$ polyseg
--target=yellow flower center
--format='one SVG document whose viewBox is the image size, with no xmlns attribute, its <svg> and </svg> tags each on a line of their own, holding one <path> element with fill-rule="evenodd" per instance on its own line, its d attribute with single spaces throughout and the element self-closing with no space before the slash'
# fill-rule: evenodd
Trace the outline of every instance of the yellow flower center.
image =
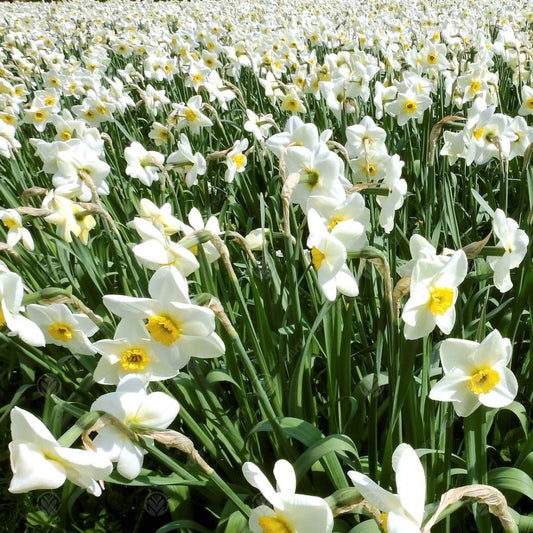
<svg viewBox="0 0 533 533">
<path fill-rule="evenodd" d="M 46 114 L 44 112 L 40 111 L 36 111 L 33 115 L 34 119 L 37 121 L 41 121 L 45 119 L 46 118 Z"/>
<path fill-rule="evenodd" d="M 198 73 L 193 76 L 193 82 L 196 84 L 200 84 L 203 80 L 203 75 L 200 73 Z"/>
<path fill-rule="evenodd" d="M 233 155 L 232 158 L 233 162 L 235 163 L 238 170 L 239 170 L 243 167 L 245 160 L 245 156 L 242 154 L 235 154 L 237 155 Z"/>
<path fill-rule="evenodd" d="M 2 221 L 5 227 L 9 229 L 10 229 L 17 226 L 18 225 L 15 220 L 14 218 L 9 217 L 7 218 L 6 218 Z"/>
<path fill-rule="evenodd" d="M 476 140 L 480 140 L 481 136 L 482 137 L 484 130 L 484 128 L 479 128 L 473 132 L 475 133 L 473 134 Z"/>
<path fill-rule="evenodd" d="M 188 122 L 194 122 L 197 118 L 197 113 L 193 110 L 189 108 L 185 108 L 184 113 L 185 113 L 185 117 Z"/>
<path fill-rule="evenodd" d="M 6 323 L 3 311 L 2 310 L 0 306 L 0 328 L 4 326 Z"/>
<path fill-rule="evenodd" d="M 13 124 L 15 121 L 15 117 L 11 115 L 3 114 L 2 113 L 1 118 L 6 124 Z"/>
<path fill-rule="evenodd" d="M 312 263 L 314 267 L 316 270 L 320 269 L 322 263 L 325 258 L 325 254 L 324 254 L 319 250 L 315 247 L 314 246 L 311 250 Z"/>
<path fill-rule="evenodd" d="M 407 114 L 411 114 L 415 112 L 417 109 L 417 105 L 416 101 L 412 100 L 406 100 L 404 104 L 404 110 Z"/>
<path fill-rule="evenodd" d="M 377 167 L 373 164 L 368 164 L 365 170 L 366 176 L 374 177 L 376 175 L 377 171 Z"/>
<path fill-rule="evenodd" d="M 476 368 L 470 377 L 469 388 L 475 394 L 485 394 L 491 391 L 500 381 L 500 377 L 497 371 L 492 369 L 489 367 Z"/>
<path fill-rule="evenodd" d="M 52 97 L 46 97 L 44 101 L 44 104 L 47 106 L 51 106 L 55 105 L 56 101 L 56 99 Z"/>
<path fill-rule="evenodd" d="M 444 314 L 453 303 L 454 293 L 454 289 L 437 287 L 430 290 L 430 298 L 428 302 L 431 311 L 433 315 L 440 315 Z"/>
<path fill-rule="evenodd" d="M 72 339 L 73 333 L 71 327 L 67 324 L 60 322 L 56 322 L 49 326 L 48 332 L 53 339 L 63 342 L 67 342 Z"/>
<path fill-rule="evenodd" d="M 175 342 L 181 335 L 182 328 L 179 323 L 175 322 L 173 318 L 164 314 L 159 315 L 151 315 L 148 319 L 146 327 L 153 339 L 167 346 L 169 346 Z"/>
<path fill-rule="evenodd" d="M 90 120 L 94 118 L 95 114 L 92 110 L 86 110 L 84 113 L 84 117 Z"/>
<path fill-rule="evenodd" d="M 333 230 L 333 229 L 338 223 L 343 221 L 346 220 L 346 217 L 342 216 L 338 216 L 330 219 L 329 223 L 328 228 L 329 231 Z"/>
<path fill-rule="evenodd" d="M 525 103 L 527 108 L 529 109 L 533 109 L 533 97 L 529 98 L 528 98 Z"/>
<path fill-rule="evenodd" d="M 63 130 L 60 134 L 60 136 L 61 140 L 66 141 L 70 140 L 72 137 L 72 136 L 71 132 L 67 130 Z"/>
<path fill-rule="evenodd" d="M 124 351 L 121 358 L 120 363 L 124 370 L 129 372 L 133 372 L 142 371 L 146 367 L 149 362 L 149 359 L 145 351 L 140 348 L 134 347 Z"/>
<path fill-rule="evenodd" d="M 427 56 L 427 63 L 433 65 L 437 63 L 437 55 L 433 53 L 429 53 Z"/>
<path fill-rule="evenodd" d="M 96 108 L 97 112 L 102 115 L 105 115 L 106 113 L 106 107 L 103 105 L 98 105 Z"/>
<path fill-rule="evenodd" d="M 295 99 L 296 98 L 288 97 L 284 102 L 282 106 L 282 109 L 291 111 L 293 113 L 297 112 L 298 109 L 300 104 L 299 100 Z"/>
<path fill-rule="evenodd" d="M 294 533 L 294 529 L 287 520 L 283 518 L 278 516 L 274 517 L 270 516 L 262 516 L 258 518 L 258 523 L 262 530 L 262 533 Z"/>
<path fill-rule="evenodd" d="M 481 82 L 478 80 L 473 80 L 471 84 L 470 85 L 470 90 L 472 93 L 476 93 L 480 90 L 481 86 Z"/>
<path fill-rule="evenodd" d="M 306 168 L 308 169 L 304 169 L 302 173 L 299 182 L 307 184 L 311 188 L 312 188 L 317 185 L 317 184 L 319 180 L 319 174 L 316 170 L 310 169 Z"/>
</svg>

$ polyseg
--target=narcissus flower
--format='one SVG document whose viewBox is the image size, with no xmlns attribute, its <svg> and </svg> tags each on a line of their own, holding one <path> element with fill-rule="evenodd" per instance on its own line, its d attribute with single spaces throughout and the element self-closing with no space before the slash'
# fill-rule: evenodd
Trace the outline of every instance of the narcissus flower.
<svg viewBox="0 0 533 533">
<path fill-rule="evenodd" d="M 416 453 L 410 445 L 403 443 L 396 448 L 393 454 L 392 463 L 396 476 L 397 495 L 392 493 L 380 487 L 366 475 L 355 471 L 348 472 L 351 481 L 369 503 L 381 511 L 381 528 L 388 533 L 420 533 L 424 512 L 424 507 L 426 492 L 426 483 L 425 474 L 421 463 Z"/>
<path fill-rule="evenodd" d="M 455 322 L 455 304 L 458 294 L 457 287 L 464 280 L 467 270 L 467 259 L 465 253 L 459 249 L 443 266 L 441 260 L 421 259 L 414 266 L 411 278 L 410 293 L 410 298 L 405 305 L 402 315 L 405 325 L 404 333 L 407 339 L 416 339 L 427 336 L 437 325 L 443 333 L 448 334 L 452 329 Z"/>
<path fill-rule="evenodd" d="M 319 497 L 299 494 L 295 494 L 296 484 L 296 476 L 292 466 L 287 460 L 278 460 L 274 467 L 274 474 L 276 481 L 276 490 L 271 484 L 267 478 L 256 465 L 250 462 L 244 463 L 242 470 L 247 481 L 260 491 L 273 508 L 263 505 L 252 510 L 249 521 L 249 527 L 253 533 L 330 533 L 333 528 L 333 515 L 326 501 Z"/>
<path fill-rule="evenodd" d="M 91 411 L 99 411 L 112 415 L 127 428 L 131 424 L 156 429 L 166 429 L 176 417 L 179 410 L 179 403 L 173 398 L 162 392 L 147 393 L 145 388 L 146 384 L 141 378 L 135 375 L 125 376 L 118 386 L 116 392 L 105 394 L 99 397 L 91 406 Z M 145 452 L 142 447 L 131 440 L 130 434 L 123 431 L 117 425 L 109 424 L 98 430 L 98 434 L 93 441 L 98 451 L 113 462 L 117 462 L 117 472 L 128 479 L 135 479 L 140 472 Z M 152 440 L 148 437 L 143 436 L 144 440 Z"/>
<path fill-rule="evenodd" d="M 102 480 L 112 472 L 112 464 L 104 455 L 90 451 L 61 447 L 57 441 L 43 423 L 37 417 L 26 411 L 14 406 L 11 412 L 11 430 L 13 441 L 9 444 L 11 468 L 14 474 L 8 490 L 13 493 L 23 493 L 33 490 L 58 488 L 68 479 L 75 484 L 86 489 L 91 494 L 98 496 L 102 493 L 102 489 L 98 481 Z"/>
<path fill-rule="evenodd" d="M 470 415 L 481 405 L 496 408 L 504 407 L 510 404 L 514 399 L 518 390 L 517 381 L 512 371 L 506 367 L 510 361 L 512 350 L 510 340 L 502 337 L 498 330 L 494 330 L 480 343 L 459 339 L 446 339 L 440 346 L 440 357 L 445 376 L 430 390 L 430 398 L 434 400 L 452 402 L 456 415 L 465 417 Z"/>
<path fill-rule="evenodd" d="M 504 254 L 499 257 L 488 257 L 487 259 L 491 267 L 494 271 L 494 284 L 502 293 L 506 292 L 513 287 L 510 276 L 510 270 L 519 266 L 526 253 L 529 239 L 525 231 L 518 228 L 518 224 L 512 218 L 507 218 L 501 209 L 497 209 L 494 214 L 493 226 L 494 232 L 499 240 L 498 245 L 504 248 Z"/>
</svg>

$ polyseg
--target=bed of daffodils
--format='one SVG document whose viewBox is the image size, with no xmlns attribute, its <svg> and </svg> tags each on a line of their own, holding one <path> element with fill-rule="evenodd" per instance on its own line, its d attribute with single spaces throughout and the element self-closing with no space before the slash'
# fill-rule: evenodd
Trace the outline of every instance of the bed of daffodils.
<svg viewBox="0 0 533 533">
<path fill-rule="evenodd" d="M 215 1 L 3 3 L 0 24 L 0 284 L 2 516 L 9 531 L 268 533 L 423 533 L 533 531 L 532 335 L 533 275 L 530 235 L 533 227 L 533 8 L 522 0 L 443 1 Z"/>
</svg>

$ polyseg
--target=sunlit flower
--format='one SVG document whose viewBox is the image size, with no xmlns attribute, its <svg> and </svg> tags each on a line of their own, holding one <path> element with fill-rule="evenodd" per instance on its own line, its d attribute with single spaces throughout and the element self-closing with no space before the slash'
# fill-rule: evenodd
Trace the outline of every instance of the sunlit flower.
<svg viewBox="0 0 533 533">
<path fill-rule="evenodd" d="M 494 214 L 493 227 L 495 235 L 499 239 L 498 246 L 502 247 L 504 252 L 502 256 L 496 257 L 492 256 L 486 257 L 489 263 L 494 272 L 494 285 L 502 292 L 506 292 L 512 288 L 512 282 L 510 276 L 510 270 L 518 267 L 525 256 L 529 242 L 529 238 L 524 230 L 519 229 L 518 224 L 512 219 L 506 217 L 504 212 L 500 209 L 496 209 Z"/>
<path fill-rule="evenodd" d="M 412 270 L 410 289 L 410 297 L 404 307 L 402 318 L 405 323 L 405 338 L 410 339 L 416 339 L 427 336 L 437 325 L 443 333 L 448 334 L 452 329 L 455 322 L 455 303 L 458 296 L 457 286 L 464 280 L 467 270 L 467 259 L 465 253 L 461 250 L 457 250 L 443 266 L 440 260 L 424 259 L 419 259 Z"/>
<path fill-rule="evenodd" d="M 278 460 L 274 467 L 274 474 L 276 481 L 276 490 L 267 478 L 256 465 L 250 462 L 245 462 L 242 468 L 244 476 L 251 485 L 260 490 L 262 494 L 273 507 L 262 505 L 252 510 L 249 521 L 249 527 L 253 533 L 330 533 L 333 528 L 333 515 L 326 501 L 316 496 L 296 494 L 296 476 L 292 466 L 287 460 Z"/>
<path fill-rule="evenodd" d="M 146 383 L 136 375 L 125 376 L 117 387 L 116 392 L 105 394 L 99 397 L 91 406 L 91 411 L 98 411 L 112 415 L 127 428 L 132 424 L 153 429 L 167 429 L 179 412 L 179 404 L 175 399 L 162 392 L 146 393 Z M 122 431 L 118 425 L 109 424 L 98 430 L 98 435 L 92 440 L 99 453 L 111 461 L 117 463 L 117 472 L 128 479 L 135 479 L 139 474 L 143 463 L 144 449 L 130 438 L 130 434 Z M 149 437 L 141 436 L 145 441 L 150 441 Z"/>
<path fill-rule="evenodd" d="M 410 445 L 402 443 L 396 449 L 393 454 L 392 463 L 396 476 L 397 495 L 392 493 L 380 487 L 366 475 L 355 471 L 347 472 L 350 479 L 366 500 L 381 512 L 381 528 L 388 533 L 420 533 L 424 512 L 424 507 L 426 495 L 426 483 L 425 474 L 421 463 L 416 453 Z"/>
<path fill-rule="evenodd" d="M 12 441 L 9 445 L 11 465 L 13 476 L 8 490 L 13 493 L 24 493 L 32 490 L 53 489 L 62 486 L 66 479 L 85 489 L 91 494 L 98 496 L 102 493 L 102 488 L 99 482 L 109 475 L 112 470 L 112 464 L 103 454 L 84 450 L 61 447 L 57 441 L 43 423 L 37 417 L 26 411 L 14 406 L 11 412 L 11 427 Z"/>
<path fill-rule="evenodd" d="M 440 358 L 444 373 L 443 378 L 431 388 L 429 397 L 434 400 L 448 402 L 453 402 L 454 410 L 458 416 L 467 417 L 481 405 L 494 408 L 500 408 L 509 405 L 517 395 L 518 389 L 518 384 L 513 372 L 506 367 L 510 362 L 512 350 L 510 340 L 502 337 L 498 330 L 493 330 L 481 343 L 459 339 L 447 339 L 442 342 L 440 349 Z"/>
<path fill-rule="evenodd" d="M 139 179 L 145 186 L 151 186 L 153 182 L 159 180 L 159 170 L 163 163 L 165 158 L 163 154 L 153 151 L 148 151 L 139 143 L 135 141 L 130 146 L 125 149 L 124 154 L 127 163 L 126 174 L 133 178 Z"/>
<path fill-rule="evenodd" d="M 29 231 L 23 227 L 21 215 L 14 209 L 2 209 L 0 212 L 0 220 L 7 229 L 6 241 L 9 246 L 14 247 L 21 240 L 24 246 L 29 250 L 34 250 L 34 244 L 33 239 Z"/>
</svg>

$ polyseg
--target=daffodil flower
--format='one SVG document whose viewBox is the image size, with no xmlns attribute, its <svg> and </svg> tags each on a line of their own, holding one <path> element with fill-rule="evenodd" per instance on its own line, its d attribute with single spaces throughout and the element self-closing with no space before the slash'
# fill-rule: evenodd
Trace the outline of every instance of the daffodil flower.
<svg viewBox="0 0 533 533">
<path fill-rule="evenodd" d="M 418 260 L 413 269 L 410 287 L 410 298 L 405 305 L 402 315 L 405 325 L 404 333 L 407 339 L 416 339 L 427 336 L 437 325 L 443 333 L 448 334 L 452 329 L 455 322 L 455 304 L 458 294 L 457 287 L 464 280 L 467 270 L 467 259 L 465 253 L 461 250 L 457 250 L 443 266 L 441 260 L 423 259 Z"/>
<path fill-rule="evenodd" d="M 156 429 L 166 429 L 178 414 L 179 404 L 175 399 L 162 392 L 146 393 L 146 384 L 139 376 L 130 375 L 123 378 L 114 392 L 102 395 L 92 404 L 91 411 L 99 411 L 112 415 L 128 429 L 130 424 Z M 117 472 L 128 479 L 133 479 L 137 477 L 141 469 L 145 452 L 142 447 L 131 440 L 130 434 L 120 429 L 118 425 L 109 424 L 98 430 L 98 434 L 93 442 L 99 452 L 113 462 L 117 462 Z M 150 437 L 144 436 L 140 438 L 150 441 Z"/>
<path fill-rule="evenodd" d="M 381 512 L 381 528 L 388 533 L 420 533 L 421 525 L 423 520 L 426 491 L 426 483 L 425 474 L 421 463 L 416 453 L 410 445 L 403 443 L 396 448 L 393 454 L 392 463 L 396 479 L 397 495 L 382 488 L 364 474 L 354 471 L 347 472 L 351 481 L 367 501 Z"/>
<path fill-rule="evenodd" d="M 507 218 L 501 209 L 496 209 L 494 215 L 493 226 L 494 232 L 499 240 L 498 246 L 503 247 L 504 251 L 503 255 L 499 257 L 492 256 L 487 258 L 490 265 L 494 272 L 494 285 L 503 293 L 511 289 L 513 285 L 510 276 L 510 270 L 519 266 L 526 253 L 529 242 L 526 232 L 518 228 L 518 224 L 512 218 Z"/>
<path fill-rule="evenodd" d="M 11 468 L 14 474 L 8 490 L 13 493 L 23 493 L 33 490 L 58 488 L 68 479 L 75 484 L 86 489 L 92 495 L 99 496 L 103 490 L 98 482 L 108 476 L 112 470 L 112 464 L 103 454 L 84 450 L 61 447 L 57 441 L 46 427 L 37 417 L 22 409 L 14 407 L 11 412 L 11 431 L 13 441 L 9 444 Z"/>
<path fill-rule="evenodd" d="M 33 346 L 45 346 L 45 341 L 44 336 L 40 329 L 34 322 L 20 314 L 24 290 L 22 280 L 18 274 L 11 272 L 2 272 L 0 275 L 0 328 L 7 327 L 10 331 L 10 335 L 17 335 L 26 343 Z"/>
<path fill-rule="evenodd" d="M 162 267 L 152 277 L 149 284 L 149 292 L 152 298 L 139 298 L 117 295 L 104 295 L 104 303 L 111 312 L 123 318 L 146 321 L 144 325 L 152 340 L 164 347 L 177 351 L 179 355 L 179 363 L 178 368 L 184 367 L 192 356 L 206 358 L 218 357 L 224 353 L 224 344 L 220 338 L 215 332 L 215 317 L 213 312 L 208 308 L 191 304 L 188 295 L 187 282 L 174 267 Z"/>
<path fill-rule="evenodd" d="M 506 367 L 510 361 L 512 352 L 510 340 L 502 337 L 498 330 L 494 330 L 480 343 L 459 339 L 446 339 L 440 346 L 440 357 L 445 376 L 431 389 L 429 396 L 432 400 L 452 402 L 457 416 L 467 417 L 481 405 L 494 408 L 504 407 L 510 404 L 516 396 L 518 389 L 517 381 L 511 370 Z"/>
<path fill-rule="evenodd" d="M 84 314 L 71 312 L 66 305 L 62 304 L 53 303 L 45 306 L 34 304 L 30 304 L 27 308 L 27 313 L 31 320 L 38 325 L 43 333 L 46 343 L 68 348 L 72 353 L 85 354 L 94 354 L 95 350 L 92 346 L 88 337 L 94 335 L 99 329 L 97 325 L 88 317 Z"/>
<path fill-rule="evenodd" d="M 249 521 L 249 527 L 253 533 L 330 533 L 333 528 L 333 515 L 326 501 L 319 497 L 315 496 L 296 494 L 296 476 L 292 466 L 287 460 L 278 460 L 274 467 L 274 474 L 276 481 L 276 490 L 271 484 L 267 478 L 256 465 L 250 462 L 244 463 L 242 470 L 246 479 L 251 485 L 260 490 L 262 494 L 273 507 L 262 505 L 252 510 Z"/>
</svg>

